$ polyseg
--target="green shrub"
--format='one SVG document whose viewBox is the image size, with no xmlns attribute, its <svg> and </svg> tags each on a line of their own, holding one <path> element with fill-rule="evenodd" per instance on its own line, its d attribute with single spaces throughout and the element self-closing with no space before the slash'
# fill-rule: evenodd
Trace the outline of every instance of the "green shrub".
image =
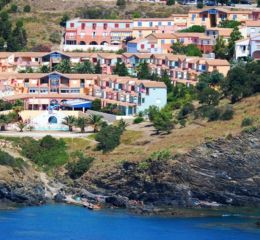
<svg viewBox="0 0 260 240">
<path fill-rule="evenodd" d="M 26 157 L 33 161 L 34 163 L 47 169 L 64 165 L 68 160 L 68 155 L 66 151 L 67 149 L 65 143 L 62 139 L 56 139 L 49 135 L 45 136 L 45 137 L 38 141 L 28 137 L 23 139 L 22 143 L 21 141 L 22 154 Z"/>
<path fill-rule="evenodd" d="M 144 171 L 150 168 L 150 163 L 147 161 L 141 161 L 143 162 L 139 162 L 137 168 L 140 170 Z"/>
<path fill-rule="evenodd" d="M 194 111 L 194 107 L 192 103 L 186 103 L 180 110 L 178 114 L 178 119 L 181 119 L 185 117 L 189 114 Z"/>
<path fill-rule="evenodd" d="M 95 138 L 99 143 L 98 142 L 97 148 L 98 150 L 102 150 L 103 152 L 107 152 L 111 151 L 120 144 L 120 137 L 122 133 L 122 129 L 116 126 L 109 125 L 107 126 L 101 127 L 101 129 L 97 134 Z"/>
<path fill-rule="evenodd" d="M 251 134 L 255 132 L 256 130 L 257 132 L 257 127 L 255 126 L 250 126 L 245 128 L 244 127 L 243 132 Z"/>
<path fill-rule="evenodd" d="M 221 112 L 219 108 L 211 107 L 213 108 L 210 108 L 207 114 L 208 114 L 208 121 L 215 121 L 219 119 L 221 114 Z"/>
<path fill-rule="evenodd" d="M 230 106 L 226 106 L 225 108 L 224 106 L 224 110 L 223 108 L 220 115 L 220 120 L 225 120 L 223 121 L 230 120 L 233 118 L 234 112 L 233 108 Z"/>
<path fill-rule="evenodd" d="M 88 171 L 91 166 L 91 165 L 94 160 L 95 159 L 91 157 L 87 157 L 81 152 L 77 151 L 73 153 L 72 153 L 71 157 L 75 160 L 74 161 L 67 164 L 67 168 L 69 176 L 73 179 L 76 179 L 80 177 L 86 172 Z"/>
<path fill-rule="evenodd" d="M 9 11 L 12 13 L 14 13 L 18 12 L 18 6 L 16 4 L 12 4 Z"/>
<path fill-rule="evenodd" d="M 10 155 L 9 154 L 5 152 L 0 150 L 0 165 L 8 166 L 21 169 L 25 164 L 26 163 L 22 160 L 24 159 L 19 158 L 15 158 Z"/>
<path fill-rule="evenodd" d="M 169 160 L 171 156 L 171 152 L 169 150 L 165 149 L 157 152 L 153 152 L 150 157 L 150 160 L 155 161 L 162 161 Z"/>
<path fill-rule="evenodd" d="M 31 12 L 31 8 L 30 5 L 25 5 L 23 10 L 26 14 L 27 13 Z"/>
<path fill-rule="evenodd" d="M 185 119 L 181 119 L 180 118 L 179 123 L 181 126 L 181 127 L 185 127 L 186 125 L 186 120 Z"/>
<path fill-rule="evenodd" d="M 138 124 L 144 121 L 144 118 L 139 116 L 137 117 L 133 120 L 134 125 L 135 124 Z"/>
<path fill-rule="evenodd" d="M 242 121 L 241 126 L 244 127 L 249 126 L 253 124 L 253 119 L 250 117 L 245 117 Z"/>
</svg>

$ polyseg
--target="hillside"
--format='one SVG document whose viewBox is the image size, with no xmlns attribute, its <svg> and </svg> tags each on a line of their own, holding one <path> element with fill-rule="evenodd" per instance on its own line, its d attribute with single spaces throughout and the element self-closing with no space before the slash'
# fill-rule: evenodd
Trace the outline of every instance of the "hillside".
<svg viewBox="0 0 260 240">
<path fill-rule="evenodd" d="M 89 0 L 39 0 L 35 1 L 31 0 L 14 0 L 11 2 L 18 5 L 18 13 L 12 13 L 11 15 L 14 22 L 19 18 L 23 18 L 28 37 L 28 49 L 36 45 L 43 44 L 49 45 L 54 49 L 58 49 L 59 45 L 50 40 L 51 35 L 58 32 L 61 36 L 62 29 L 59 24 L 62 17 L 65 13 L 69 15 L 71 19 L 78 16 L 84 16 L 84 10 L 89 9 L 97 8 L 104 12 L 108 13 L 113 18 L 131 18 L 136 14 L 141 17 L 167 17 L 174 13 L 180 13 L 187 12 L 187 8 L 182 6 L 177 6 L 166 7 L 160 4 L 138 3 L 127 3 L 126 8 L 120 8 L 116 6 L 116 1 L 114 0 L 93 1 Z M 28 4 L 31 6 L 31 13 L 23 13 L 23 7 Z M 10 3 L 6 8 L 6 9 L 10 9 Z"/>
</svg>

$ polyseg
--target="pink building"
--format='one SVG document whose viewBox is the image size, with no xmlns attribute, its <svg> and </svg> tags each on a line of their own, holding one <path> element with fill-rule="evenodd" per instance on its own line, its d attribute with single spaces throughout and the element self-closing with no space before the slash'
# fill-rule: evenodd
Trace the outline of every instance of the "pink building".
<svg viewBox="0 0 260 240">
<path fill-rule="evenodd" d="M 131 36 L 132 34 L 132 20 L 115 20 L 93 19 L 74 19 L 66 22 L 65 44 L 70 45 L 105 45 L 103 46 L 110 45 L 121 45 L 122 41 Z"/>
</svg>

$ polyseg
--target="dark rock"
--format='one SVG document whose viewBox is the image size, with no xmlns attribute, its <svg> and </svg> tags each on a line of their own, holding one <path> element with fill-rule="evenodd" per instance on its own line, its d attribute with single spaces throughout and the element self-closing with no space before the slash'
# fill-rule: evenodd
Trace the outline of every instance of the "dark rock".
<svg viewBox="0 0 260 240">
<path fill-rule="evenodd" d="M 64 202 L 64 201 L 66 198 L 66 196 L 62 193 L 57 193 L 54 197 L 54 201 L 59 203 Z"/>
</svg>

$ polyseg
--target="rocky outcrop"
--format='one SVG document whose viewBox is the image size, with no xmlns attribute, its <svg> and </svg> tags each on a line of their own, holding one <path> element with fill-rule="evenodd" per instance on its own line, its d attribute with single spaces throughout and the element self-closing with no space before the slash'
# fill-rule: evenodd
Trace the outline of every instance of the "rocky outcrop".
<svg viewBox="0 0 260 240">
<path fill-rule="evenodd" d="M 0 166 L 0 203 L 14 203 L 26 205 L 36 205 L 44 203 L 47 199 L 45 195 L 45 191 L 43 183 L 40 180 L 38 175 L 31 167 L 19 169 L 13 168 L 6 166 Z"/>
<path fill-rule="evenodd" d="M 127 205 L 125 199 L 134 200 L 138 202 L 142 202 L 146 205 L 172 207 L 176 206 L 180 207 L 213 206 L 225 206 L 229 205 L 236 206 L 260 206 L 260 130 L 258 130 L 251 134 L 244 133 L 239 136 L 219 139 L 211 142 L 208 142 L 198 147 L 187 154 L 169 159 L 163 159 L 159 161 L 148 160 L 142 165 L 139 163 L 126 162 L 112 172 L 90 178 L 85 176 L 85 185 L 94 186 L 102 192 L 112 196 L 120 196 L 120 199 L 110 198 L 110 202 L 114 202 L 117 205 Z"/>
</svg>

